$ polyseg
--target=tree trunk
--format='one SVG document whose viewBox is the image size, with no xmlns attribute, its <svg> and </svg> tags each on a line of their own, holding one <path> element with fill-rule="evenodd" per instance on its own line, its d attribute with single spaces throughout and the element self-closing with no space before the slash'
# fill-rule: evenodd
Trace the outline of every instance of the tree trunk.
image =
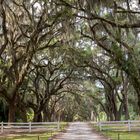
<svg viewBox="0 0 140 140">
<path fill-rule="evenodd" d="M 9 106 L 8 118 L 8 122 L 15 122 L 15 119 L 16 107 L 15 103 L 10 103 Z"/>
<path fill-rule="evenodd" d="M 36 112 L 38 113 L 34 113 L 34 117 L 33 121 L 36 122 L 42 122 L 42 116 L 41 112 Z"/>
<path fill-rule="evenodd" d="M 139 112 L 139 116 L 140 114 L 140 95 L 138 93 L 138 102 Z"/>
<path fill-rule="evenodd" d="M 52 116 L 49 111 L 48 112 L 45 108 L 43 111 L 43 121 L 45 122 L 49 121 L 50 123 L 52 120 Z"/>
<path fill-rule="evenodd" d="M 131 75 L 131 73 L 128 73 L 129 77 L 129 79 L 135 90 L 137 94 L 137 99 L 138 103 L 137 101 L 139 111 L 138 109 L 138 112 L 139 116 L 140 114 L 140 76 L 136 76 L 137 75 L 133 76 L 135 75 Z M 140 75 L 140 71 L 139 74 Z"/>
<path fill-rule="evenodd" d="M 47 118 L 47 114 L 45 110 L 43 110 L 43 122 L 47 122 L 48 121 Z"/>
<path fill-rule="evenodd" d="M 125 120 L 129 120 L 130 119 L 128 107 L 128 101 L 127 92 L 124 96 L 124 108 L 125 116 Z"/>
<path fill-rule="evenodd" d="M 23 121 L 23 122 L 27 122 L 27 117 L 26 110 L 22 109 L 20 112 L 20 116 Z"/>
<path fill-rule="evenodd" d="M 114 121 L 113 113 L 112 112 L 110 113 L 109 114 L 110 121 Z"/>
</svg>

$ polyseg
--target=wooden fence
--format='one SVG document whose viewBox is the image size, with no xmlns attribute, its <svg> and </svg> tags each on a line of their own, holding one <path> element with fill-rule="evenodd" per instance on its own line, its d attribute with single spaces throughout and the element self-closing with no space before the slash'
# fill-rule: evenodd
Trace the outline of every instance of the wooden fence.
<svg viewBox="0 0 140 140">
<path fill-rule="evenodd" d="M 99 123 L 93 122 L 92 124 L 96 126 L 98 126 L 100 131 L 108 131 L 106 130 L 113 131 L 140 131 L 140 120 L 135 121 L 137 120 L 128 120 L 126 121 L 111 121 L 97 122 Z"/>
<path fill-rule="evenodd" d="M 55 131 L 60 129 L 60 123 L 58 122 L 36 122 L 20 123 L 14 122 L 12 123 L 2 122 L 0 123 L 1 127 L 1 133 L 8 132 L 8 133 L 13 132 L 13 133 L 20 132 L 33 132 L 48 131 Z"/>
</svg>

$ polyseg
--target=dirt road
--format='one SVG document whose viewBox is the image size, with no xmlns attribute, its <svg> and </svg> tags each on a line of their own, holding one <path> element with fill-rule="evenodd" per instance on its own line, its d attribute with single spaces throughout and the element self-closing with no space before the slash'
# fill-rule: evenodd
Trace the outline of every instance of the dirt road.
<svg viewBox="0 0 140 140">
<path fill-rule="evenodd" d="M 66 132 L 59 135 L 55 138 L 52 140 L 108 140 L 106 139 L 95 132 L 93 130 L 89 125 L 88 123 L 82 122 L 76 122 L 74 123 L 70 123 L 69 127 L 67 128 Z"/>
</svg>

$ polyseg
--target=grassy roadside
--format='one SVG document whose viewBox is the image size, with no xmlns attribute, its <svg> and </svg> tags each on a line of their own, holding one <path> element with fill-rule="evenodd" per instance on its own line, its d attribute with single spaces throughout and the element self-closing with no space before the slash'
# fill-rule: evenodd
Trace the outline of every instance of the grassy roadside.
<svg viewBox="0 0 140 140">
<path fill-rule="evenodd" d="M 53 135 L 57 133 L 58 132 L 55 132 L 51 133 L 45 133 L 39 134 L 41 133 L 31 134 L 22 134 L 19 136 L 12 136 L 0 137 L 0 140 L 49 140 L 47 139 L 53 136 Z"/>
<path fill-rule="evenodd" d="M 106 137 L 111 139 L 112 140 L 140 140 L 140 132 L 134 132 L 122 131 L 108 131 L 110 130 L 103 131 L 99 131 L 99 128 L 96 126 L 94 126 L 92 125 L 97 132 L 105 136 Z M 111 128 L 109 129 L 111 130 Z M 117 127 L 116 128 L 117 130 Z"/>
<path fill-rule="evenodd" d="M 140 132 L 126 132 L 112 131 L 102 131 L 101 133 L 109 138 L 111 138 L 111 140 L 140 140 Z"/>
<path fill-rule="evenodd" d="M 6 136 L 0 137 L 0 140 L 48 140 L 48 138 L 52 137 L 60 132 L 58 131 L 47 131 L 49 132 L 41 133 L 33 133 L 21 134 L 17 134 L 17 136 L 13 135 Z M 63 130 L 67 127 L 68 123 L 64 122 L 61 122 L 60 127 L 60 131 L 65 131 Z"/>
</svg>

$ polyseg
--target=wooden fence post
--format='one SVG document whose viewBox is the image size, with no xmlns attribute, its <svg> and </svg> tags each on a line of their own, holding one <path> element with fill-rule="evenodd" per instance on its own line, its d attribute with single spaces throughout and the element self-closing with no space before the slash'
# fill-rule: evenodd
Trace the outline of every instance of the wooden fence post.
<svg viewBox="0 0 140 140">
<path fill-rule="evenodd" d="M 60 130 L 60 122 L 58 120 L 57 125 L 57 129 Z"/>
<path fill-rule="evenodd" d="M 102 131 L 102 125 L 100 121 L 99 124 L 99 130 Z"/>
<path fill-rule="evenodd" d="M 131 122 L 132 121 L 128 120 L 128 130 L 130 133 L 131 129 Z"/>
<path fill-rule="evenodd" d="M 1 121 L 1 133 L 5 132 L 4 131 L 3 121 L 2 123 Z"/>
<path fill-rule="evenodd" d="M 29 132 L 33 131 L 31 129 L 31 122 L 29 122 Z"/>
</svg>

